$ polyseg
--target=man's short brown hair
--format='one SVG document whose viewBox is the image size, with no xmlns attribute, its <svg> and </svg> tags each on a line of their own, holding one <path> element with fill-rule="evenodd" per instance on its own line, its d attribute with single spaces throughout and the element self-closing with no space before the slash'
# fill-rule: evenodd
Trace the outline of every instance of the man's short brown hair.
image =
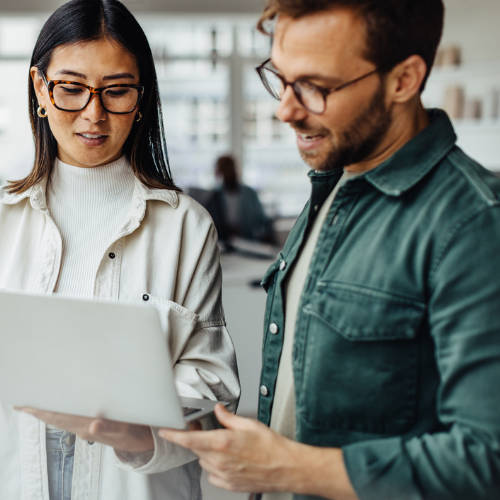
<svg viewBox="0 0 500 500">
<path fill-rule="evenodd" d="M 378 67 L 383 67 L 390 70 L 398 63 L 413 55 L 421 55 L 427 66 L 427 74 L 421 87 L 423 91 L 427 79 L 432 68 L 442 33 L 444 21 L 444 9 L 443 0 L 267 0 L 266 6 L 257 26 L 264 33 L 270 34 L 266 27 L 266 22 L 271 21 L 281 14 L 297 18 L 311 14 L 338 8 L 351 8 L 360 14 L 365 24 L 366 30 L 366 59 L 372 62 Z"/>
</svg>

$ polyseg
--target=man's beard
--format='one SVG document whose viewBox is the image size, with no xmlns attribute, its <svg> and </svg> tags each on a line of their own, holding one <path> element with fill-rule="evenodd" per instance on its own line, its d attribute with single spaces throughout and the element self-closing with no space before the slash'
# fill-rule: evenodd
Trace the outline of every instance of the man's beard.
<svg viewBox="0 0 500 500">
<path fill-rule="evenodd" d="M 319 165 L 314 161 L 318 155 L 314 152 L 299 150 L 304 161 L 316 171 L 329 171 L 338 170 L 350 165 L 358 163 L 366 159 L 374 152 L 385 136 L 392 122 L 390 111 L 385 108 L 385 88 L 382 81 L 380 86 L 370 102 L 365 112 L 356 118 L 349 127 L 336 133 L 336 138 L 330 137 L 331 148 L 326 158 Z M 291 125 L 302 132 L 307 132 L 309 128 L 305 121 L 297 122 Z M 314 133 L 329 135 L 329 131 L 325 129 L 321 131 L 315 131 Z"/>
</svg>

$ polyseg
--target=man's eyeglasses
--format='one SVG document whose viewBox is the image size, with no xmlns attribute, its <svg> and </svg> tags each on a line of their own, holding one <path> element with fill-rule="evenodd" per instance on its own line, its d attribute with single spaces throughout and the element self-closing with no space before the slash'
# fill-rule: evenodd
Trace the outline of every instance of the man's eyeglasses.
<svg viewBox="0 0 500 500">
<path fill-rule="evenodd" d="M 306 80 L 299 79 L 293 82 L 288 82 L 278 73 L 274 70 L 265 66 L 271 61 L 269 59 L 256 68 L 256 69 L 265 87 L 274 98 L 281 100 L 287 86 L 291 86 L 297 99 L 303 107 L 312 113 L 320 115 L 326 111 L 326 99 L 329 94 L 339 91 L 364 79 L 380 71 L 389 65 L 385 65 L 346 83 L 334 88 L 326 88 L 318 86 Z"/>
<path fill-rule="evenodd" d="M 117 84 L 96 88 L 77 82 L 58 80 L 47 80 L 44 74 L 41 74 L 47 87 L 52 104 L 59 110 L 70 112 L 76 112 L 81 111 L 87 107 L 95 93 L 99 96 L 102 106 L 107 112 L 115 114 L 128 114 L 133 112 L 138 106 L 144 94 L 144 87 L 139 85 L 121 84 Z"/>
</svg>

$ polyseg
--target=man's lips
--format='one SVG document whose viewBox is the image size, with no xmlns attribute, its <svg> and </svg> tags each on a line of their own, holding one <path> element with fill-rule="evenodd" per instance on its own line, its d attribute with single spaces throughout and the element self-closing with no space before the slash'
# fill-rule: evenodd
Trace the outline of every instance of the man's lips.
<svg viewBox="0 0 500 500">
<path fill-rule="evenodd" d="M 302 150 L 312 150 L 317 148 L 322 143 L 326 136 L 324 134 L 312 132 L 300 132 L 296 130 L 297 140 L 298 147 Z"/>
</svg>

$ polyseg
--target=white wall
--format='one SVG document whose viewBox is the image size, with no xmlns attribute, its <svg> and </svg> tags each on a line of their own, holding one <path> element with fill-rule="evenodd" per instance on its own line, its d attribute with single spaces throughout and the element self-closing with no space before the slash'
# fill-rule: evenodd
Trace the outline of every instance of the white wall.
<svg viewBox="0 0 500 500">
<path fill-rule="evenodd" d="M 500 0 L 445 0 L 446 9 L 445 26 L 442 45 L 456 44 L 462 47 L 464 63 L 494 60 L 500 60 Z"/>
<path fill-rule="evenodd" d="M 157 12 L 190 13 L 194 14 L 201 13 L 259 13 L 264 4 L 264 0 L 122 0 L 134 13 L 145 12 Z M 66 2 L 68 0 L 0 0 L 0 13 L 5 12 L 23 13 L 24 12 L 51 12 Z"/>
</svg>

